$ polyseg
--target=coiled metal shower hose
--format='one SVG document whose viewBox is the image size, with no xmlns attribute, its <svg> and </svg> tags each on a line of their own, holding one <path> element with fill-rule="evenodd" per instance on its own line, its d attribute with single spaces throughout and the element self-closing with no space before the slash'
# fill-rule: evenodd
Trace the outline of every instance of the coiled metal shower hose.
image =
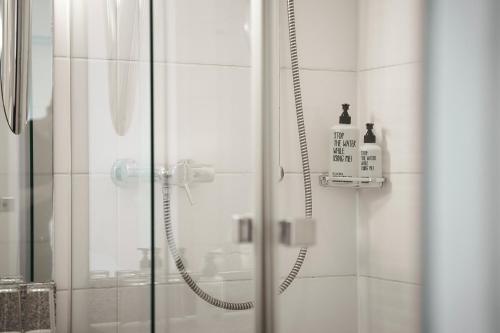
<svg viewBox="0 0 500 333">
<path fill-rule="evenodd" d="M 312 217 L 312 193 L 307 141 L 304 120 L 299 71 L 298 56 L 296 38 L 295 19 L 294 0 L 287 0 L 290 48 L 291 60 L 295 105 L 303 172 L 305 199 L 305 215 L 308 219 Z M 163 204 L 165 229 L 169 250 L 175 262 L 176 267 L 185 282 L 195 294 L 208 303 L 219 308 L 230 310 L 247 310 L 253 308 L 255 305 L 254 301 L 240 302 L 230 302 L 224 301 L 210 295 L 200 288 L 187 271 L 177 247 L 172 227 L 170 211 L 170 196 L 168 183 L 165 181 L 163 185 Z M 291 284 L 294 280 L 299 272 L 307 254 L 307 248 L 300 249 L 297 259 L 288 275 L 279 287 L 279 294 L 283 293 Z"/>
</svg>

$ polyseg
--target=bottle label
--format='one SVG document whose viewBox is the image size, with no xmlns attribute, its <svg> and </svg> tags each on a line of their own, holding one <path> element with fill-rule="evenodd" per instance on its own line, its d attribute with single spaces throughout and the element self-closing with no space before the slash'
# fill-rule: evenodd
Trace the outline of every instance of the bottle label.
<svg viewBox="0 0 500 333">
<path fill-rule="evenodd" d="M 353 169 L 354 157 L 356 153 L 357 141 L 351 137 L 345 135 L 345 132 L 335 131 L 333 133 L 332 148 L 332 161 L 336 166 L 332 172 L 332 176 L 343 176 L 352 175 Z"/>
<path fill-rule="evenodd" d="M 361 167 L 361 171 L 375 171 L 376 167 L 377 156 L 375 155 L 369 155 L 368 151 L 361 151 L 360 157 L 361 159 L 360 163 Z"/>
</svg>

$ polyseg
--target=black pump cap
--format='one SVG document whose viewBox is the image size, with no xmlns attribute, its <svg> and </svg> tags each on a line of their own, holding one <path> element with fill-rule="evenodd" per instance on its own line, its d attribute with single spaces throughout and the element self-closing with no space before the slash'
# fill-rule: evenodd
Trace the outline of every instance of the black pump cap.
<svg viewBox="0 0 500 333">
<path fill-rule="evenodd" d="M 342 106 L 343 112 L 339 118 L 339 123 L 342 124 L 351 124 L 351 117 L 348 113 L 348 112 L 350 105 L 348 104 L 342 104 Z"/>
<path fill-rule="evenodd" d="M 368 123 L 366 124 L 367 132 L 364 137 L 364 143 L 376 143 L 376 137 L 372 130 L 373 130 L 374 126 L 374 124 L 372 123 Z"/>
</svg>

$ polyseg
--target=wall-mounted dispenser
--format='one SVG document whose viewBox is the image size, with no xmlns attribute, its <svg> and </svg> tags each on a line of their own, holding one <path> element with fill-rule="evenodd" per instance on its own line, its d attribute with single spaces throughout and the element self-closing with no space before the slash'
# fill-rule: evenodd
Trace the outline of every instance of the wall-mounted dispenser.
<svg viewBox="0 0 500 333">
<path fill-rule="evenodd" d="M 380 146 L 376 143 L 376 137 L 373 131 L 374 123 L 366 123 L 367 132 L 364 137 L 364 144 L 360 147 L 359 166 L 359 176 L 361 177 L 382 178 L 382 150 Z"/>
<path fill-rule="evenodd" d="M 364 143 L 360 148 L 358 144 L 359 133 L 357 128 L 351 126 L 351 118 L 348 113 L 349 108 L 349 104 L 342 104 L 343 112 L 339 120 L 339 125 L 331 127 L 331 132 L 329 146 L 329 157 L 330 161 L 328 173 L 323 174 L 319 176 L 320 185 L 326 187 L 372 188 L 381 188 L 386 179 L 382 177 L 382 151 L 380 146 L 376 142 L 376 137 L 373 131 L 374 123 L 367 123 L 367 132 L 363 139 Z"/>
<path fill-rule="evenodd" d="M 356 177 L 358 174 L 358 148 L 359 130 L 351 124 L 351 117 L 348 112 L 350 105 L 348 104 L 343 104 L 342 107 L 343 111 L 339 119 L 339 124 L 332 126 L 331 130 L 329 146 L 329 158 L 330 162 L 329 167 L 329 177 Z"/>
</svg>

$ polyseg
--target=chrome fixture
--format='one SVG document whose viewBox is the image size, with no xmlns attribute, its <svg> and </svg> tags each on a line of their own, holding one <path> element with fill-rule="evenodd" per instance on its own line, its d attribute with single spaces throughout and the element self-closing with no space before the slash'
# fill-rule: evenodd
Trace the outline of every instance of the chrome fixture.
<svg viewBox="0 0 500 333">
<path fill-rule="evenodd" d="M 1 104 L 9 126 L 12 132 L 17 135 L 21 133 L 27 122 L 28 116 L 28 102 L 30 46 L 31 44 L 31 0 L 3 0 L 0 9 L 2 34 L 0 60 L 0 94 Z"/>
<path fill-rule="evenodd" d="M 316 222 L 314 219 L 306 218 L 298 218 L 294 219 L 283 220 L 279 224 L 279 231 L 280 243 L 286 246 L 295 247 L 309 247 L 315 245 L 316 241 Z"/>
<path fill-rule="evenodd" d="M 243 244 L 244 243 L 251 243 L 253 240 L 253 218 L 248 215 L 234 215 L 232 220 L 236 223 L 233 232 L 233 240 L 237 243 Z"/>
<path fill-rule="evenodd" d="M 161 167 L 155 169 L 153 175 L 155 181 L 166 182 L 170 185 L 175 185 L 181 187 L 185 190 L 188 199 L 191 204 L 195 204 L 190 189 L 191 184 L 198 183 L 204 183 L 213 182 L 215 178 L 215 170 L 209 165 L 197 163 L 191 160 L 182 160 L 169 168 Z M 151 169 L 139 167 L 136 161 L 129 159 L 117 160 L 112 166 L 111 175 L 113 182 L 118 186 L 124 187 L 132 185 L 141 179 L 150 179 L 151 175 Z"/>
<path fill-rule="evenodd" d="M 333 187 L 356 188 L 354 189 L 363 188 L 381 188 L 386 180 L 384 177 L 379 178 L 361 177 L 331 177 L 327 174 L 323 174 L 319 176 L 319 182 L 321 186 L 326 187 Z"/>
</svg>

